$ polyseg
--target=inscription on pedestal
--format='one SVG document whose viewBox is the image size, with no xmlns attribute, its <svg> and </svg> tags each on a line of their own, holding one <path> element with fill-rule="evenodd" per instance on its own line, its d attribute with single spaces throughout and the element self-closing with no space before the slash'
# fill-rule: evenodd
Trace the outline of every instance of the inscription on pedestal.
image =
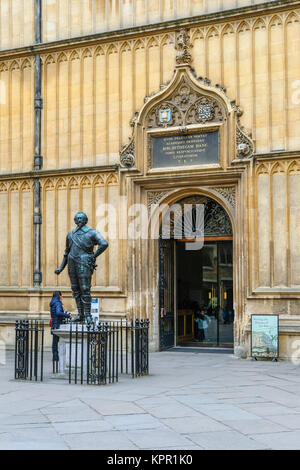
<svg viewBox="0 0 300 470">
<path fill-rule="evenodd" d="M 195 165 L 214 164 L 219 163 L 219 131 L 212 131 L 210 132 L 204 132 L 185 135 L 177 135 L 158 137 L 151 137 L 152 168 L 158 168 Z"/>
</svg>

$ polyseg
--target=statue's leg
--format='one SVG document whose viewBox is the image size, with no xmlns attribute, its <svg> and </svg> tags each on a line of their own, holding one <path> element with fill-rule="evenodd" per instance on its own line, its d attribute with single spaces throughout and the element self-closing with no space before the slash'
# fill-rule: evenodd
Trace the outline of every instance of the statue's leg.
<svg viewBox="0 0 300 470">
<path fill-rule="evenodd" d="M 85 267 L 83 271 L 80 275 L 81 300 L 82 300 L 84 312 L 85 319 L 87 323 L 91 323 L 92 321 L 91 310 L 91 296 L 90 292 L 91 288 L 91 278 L 90 269 Z"/>
<path fill-rule="evenodd" d="M 84 308 L 84 314 L 86 321 L 88 324 L 92 322 L 91 309 L 91 295 L 86 294 L 82 296 L 82 300 Z"/>
<path fill-rule="evenodd" d="M 78 312 L 78 316 L 72 321 L 76 322 L 84 322 L 84 309 L 81 297 L 80 281 L 78 275 L 77 271 L 77 267 L 74 261 L 70 260 L 69 259 L 68 266 L 69 275 L 71 283 L 71 287 L 73 294 L 73 296 L 76 302 Z"/>
<path fill-rule="evenodd" d="M 74 319 L 74 321 L 79 322 L 84 322 L 84 308 L 81 296 L 81 293 L 79 287 L 78 290 L 74 291 L 73 295 L 75 299 L 77 307 L 78 312 L 78 316 Z"/>
</svg>

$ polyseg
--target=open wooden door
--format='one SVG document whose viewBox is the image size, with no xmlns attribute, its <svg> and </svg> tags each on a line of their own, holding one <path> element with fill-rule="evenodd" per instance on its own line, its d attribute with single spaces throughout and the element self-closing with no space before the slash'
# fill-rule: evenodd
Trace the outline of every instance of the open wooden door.
<svg viewBox="0 0 300 470">
<path fill-rule="evenodd" d="M 175 322 L 174 307 L 174 239 L 164 239 L 160 238 L 159 243 L 159 292 L 160 336 L 160 350 L 164 350 L 174 346 L 174 326 Z"/>
</svg>

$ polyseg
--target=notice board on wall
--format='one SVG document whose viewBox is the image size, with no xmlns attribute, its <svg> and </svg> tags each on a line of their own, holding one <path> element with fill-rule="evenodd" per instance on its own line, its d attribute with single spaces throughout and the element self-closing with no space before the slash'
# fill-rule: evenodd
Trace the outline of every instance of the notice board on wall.
<svg viewBox="0 0 300 470">
<path fill-rule="evenodd" d="M 251 315 L 251 356 L 254 358 L 266 358 L 277 359 L 279 355 L 279 319 L 278 315 Z"/>
</svg>

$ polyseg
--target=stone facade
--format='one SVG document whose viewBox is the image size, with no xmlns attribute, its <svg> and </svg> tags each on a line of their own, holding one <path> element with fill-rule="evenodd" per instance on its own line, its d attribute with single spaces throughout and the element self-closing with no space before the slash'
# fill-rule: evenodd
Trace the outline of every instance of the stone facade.
<svg viewBox="0 0 300 470">
<path fill-rule="evenodd" d="M 42 1 L 42 42 L 35 43 L 35 4 L 40 1 L 1 1 L 0 21 L 0 209 L 2 224 L 0 239 L 0 321 L 2 337 L 12 344 L 12 324 L 16 317 L 30 316 L 47 318 L 50 293 L 59 286 L 65 293 L 65 306 L 74 311 L 66 272 L 58 280 L 53 273 L 62 258 L 66 233 L 71 229 L 74 213 L 81 209 L 87 212 L 92 226 L 96 226 L 101 215 L 97 211 L 99 204 L 113 204 L 117 212 L 119 233 L 126 231 L 126 221 L 122 216 L 121 197 L 127 196 L 129 203 L 174 202 L 189 195 L 202 194 L 216 199 L 228 212 L 234 229 L 234 262 L 235 344 L 247 343 L 251 313 L 279 313 L 281 357 L 290 357 L 293 343 L 300 331 L 300 195 L 299 191 L 300 175 L 300 67 L 298 57 L 300 46 L 300 2 L 276 0 L 267 2 L 244 0 L 174 1 L 116 0 L 74 1 Z M 152 348 L 158 348 L 158 242 L 141 240 L 133 243 L 118 237 L 110 240 L 110 247 L 101 259 L 94 280 L 94 294 L 102 299 L 102 314 L 112 317 L 148 316 L 151 320 Z M 167 132 L 156 125 L 156 110 L 167 101 L 176 107 L 184 82 L 192 92 L 194 103 L 213 104 L 214 119 L 196 119 L 192 112 L 182 121 L 173 122 L 170 128 L 217 126 L 221 136 L 220 165 L 188 169 L 152 170 L 148 144 L 148 133 Z M 34 112 L 35 54 L 40 54 L 42 65 L 42 168 L 34 172 Z M 37 177 L 41 186 L 41 285 L 33 285 L 34 259 L 34 181 Z M 178 33 L 183 30 L 188 34 L 189 44 L 178 45 Z"/>
</svg>

